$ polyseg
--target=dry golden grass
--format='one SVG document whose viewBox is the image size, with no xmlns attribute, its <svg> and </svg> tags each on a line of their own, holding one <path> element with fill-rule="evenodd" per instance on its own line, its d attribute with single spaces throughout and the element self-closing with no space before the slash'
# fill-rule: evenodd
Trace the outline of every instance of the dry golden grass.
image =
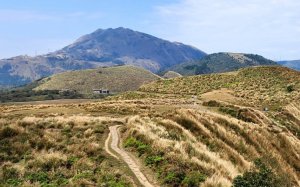
<svg viewBox="0 0 300 187">
<path fill-rule="evenodd" d="M 149 83 L 156 80 L 160 79 L 160 77 L 146 70 L 132 66 L 120 66 L 116 67 L 101 68 L 86 70 L 66 72 L 54 75 L 48 78 L 43 79 L 40 84 L 35 90 L 57 90 L 68 89 L 75 90 L 81 93 L 86 94 L 91 94 L 93 91 L 93 89 L 109 89 L 110 91 L 115 93 L 133 90 L 137 90 L 142 84 Z"/>
<path fill-rule="evenodd" d="M 267 119 L 259 121 L 259 123 L 247 122 L 231 117 L 210 111 L 206 111 L 186 109 L 181 109 L 167 115 L 153 118 L 136 116 L 129 118 L 128 122 L 127 131 L 124 136 L 129 137 L 133 136 L 150 145 L 152 149 L 163 151 L 165 159 L 173 160 L 177 160 L 176 163 L 184 163 L 192 165 L 197 165 L 207 177 L 203 186 L 230 186 L 234 177 L 248 170 L 251 166 L 251 162 L 257 158 L 262 158 L 271 165 L 277 173 L 285 179 L 284 183 L 289 184 L 299 185 L 299 173 L 297 172 L 299 168 L 299 156 L 300 152 L 299 145 L 300 141 L 288 131 L 284 128 L 279 132 L 274 133 L 273 128 L 275 127 L 271 120 L 266 116 L 258 111 L 256 115 Z"/>
<path fill-rule="evenodd" d="M 255 107 L 268 107 L 272 109 L 277 109 L 281 106 L 290 103 L 290 102 L 300 100 L 300 73 L 297 71 L 282 67 L 253 67 L 240 70 L 235 73 L 212 74 L 186 77 L 163 80 L 159 80 L 155 82 L 142 86 L 139 90 L 144 92 L 155 93 L 189 95 L 196 95 L 200 96 L 205 93 L 223 88 L 224 88 L 234 91 L 233 95 L 243 101 L 244 105 Z M 292 90 L 288 91 L 288 86 L 291 86 Z"/>
<path fill-rule="evenodd" d="M 44 116 L 30 116 L 17 118 L 14 116 L 6 116 L 1 118 L 0 135 L 0 186 L 80 186 L 89 185 L 93 186 L 100 185 L 108 185 L 131 186 L 133 183 L 130 174 L 122 174 L 125 172 L 119 163 L 109 157 L 104 150 L 104 142 L 108 132 L 108 124 L 123 123 L 123 119 L 116 118 L 114 119 L 107 117 L 95 117 L 84 115 L 66 115 L 62 116 L 55 114 L 49 114 Z"/>
<path fill-rule="evenodd" d="M 127 146 L 127 150 L 136 153 L 138 159 L 152 170 L 162 186 L 187 186 L 187 182 L 194 176 L 200 180 L 195 182 L 202 186 L 231 186 L 234 178 L 250 169 L 254 160 L 260 158 L 281 177 L 282 186 L 299 186 L 300 125 L 300 105 L 295 96 L 298 92 L 288 94 L 283 96 L 292 101 L 286 105 L 280 104 L 281 110 L 273 110 L 265 112 L 256 107 L 245 106 L 244 103 L 233 102 L 231 96 L 236 97 L 241 92 L 231 93 L 230 99 L 214 101 L 215 106 L 206 106 L 208 98 L 204 100 L 188 96 L 181 97 L 181 95 L 133 92 L 96 102 L 56 104 L 16 105 L 0 105 L 0 135 L 6 127 L 12 129 L 12 137 L 3 138 L 5 144 L 1 144 L 0 161 L 1 168 L 0 177 L 5 178 L 4 171 L 17 171 L 13 177 L 21 181 L 24 186 L 39 186 L 41 182 L 34 179 L 32 173 L 46 172 L 52 183 L 58 182 L 58 179 L 72 186 L 87 185 L 103 185 L 114 178 L 126 185 L 130 184 L 132 180 L 129 174 L 125 171 L 103 151 L 104 141 L 110 125 L 125 124 L 125 128 L 122 132 L 123 145 L 129 145 L 128 140 L 134 141 L 134 146 Z M 252 102 L 253 100 L 242 97 L 247 101 Z M 66 162 L 73 163 L 67 167 Z M 127 175 L 120 176 L 124 171 Z M 174 179 L 181 178 L 179 182 Z M 225 76 L 237 76 L 232 74 Z M 284 92 L 276 90 L 280 93 Z"/>
</svg>

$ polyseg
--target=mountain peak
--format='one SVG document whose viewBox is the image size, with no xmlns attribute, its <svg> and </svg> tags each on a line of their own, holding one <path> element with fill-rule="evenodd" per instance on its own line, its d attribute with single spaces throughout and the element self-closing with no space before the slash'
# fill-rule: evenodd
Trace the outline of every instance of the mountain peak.
<svg viewBox="0 0 300 187">
<path fill-rule="evenodd" d="M 78 39 L 72 44 L 52 53 L 30 58 L 26 57 L 14 58 L 11 60 L 0 60 L 0 72 L 3 71 L 2 75 L 0 75 L 0 86 L 13 82 L 20 84 L 57 73 L 69 70 L 76 70 L 101 67 L 106 66 L 127 65 L 131 65 L 144 68 L 153 72 L 159 72 L 169 67 L 186 61 L 197 60 L 206 55 L 205 53 L 193 47 L 186 45 L 167 41 L 148 34 L 121 27 L 116 28 L 99 29 L 89 34 L 83 36 Z"/>
</svg>

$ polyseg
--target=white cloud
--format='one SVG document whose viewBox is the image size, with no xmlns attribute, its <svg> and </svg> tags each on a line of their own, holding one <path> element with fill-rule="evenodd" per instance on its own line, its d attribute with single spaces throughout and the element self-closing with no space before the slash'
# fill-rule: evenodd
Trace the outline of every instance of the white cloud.
<svg viewBox="0 0 300 187">
<path fill-rule="evenodd" d="M 279 58 L 300 58 L 300 34 L 299 30 L 300 22 L 300 0 L 226 0 L 180 0 L 179 2 L 169 5 L 161 6 L 156 8 L 156 14 L 158 17 L 153 21 L 157 29 L 161 29 L 159 34 L 167 37 L 172 40 L 179 40 L 193 45 L 208 52 L 228 51 L 243 52 L 250 52 L 262 54 L 274 59 Z M 299 50 L 298 54 L 294 53 Z"/>
</svg>

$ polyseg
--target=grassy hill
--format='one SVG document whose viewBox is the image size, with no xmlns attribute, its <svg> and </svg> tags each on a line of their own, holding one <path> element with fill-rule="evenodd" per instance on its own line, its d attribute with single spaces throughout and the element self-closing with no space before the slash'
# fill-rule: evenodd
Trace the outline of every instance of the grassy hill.
<svg viewBox="0 0 300 187">
<path fill-rule="evenodd" d="M 169 70 L 177 72 L 181 74 L 182 75 L 193 75 L 213 73 L 227 72 L 237 70 L 241 68 L 252 66 L 269 65 L 277 65 L 277 63 L 273 61 L 267 59 L 261 56 L 252 54 L 232 53 L 216 53 L 206 56 L 198 61 L 193 61 L 187 62 L 171 67 Z"/>
<path fill-rule="evenodd" d="M 80 93 L 87 94 L 93 93 L 93 89 L 107 89 L 114 93 L 127 91 L 136 90 L 143 84 L 148 83 L 160 79 L 160 77 L 146 70 L 139 68 L 131 66 L 118 66 L 116 67 L 112 67 L 93 69 L 88 70 L 74 71 L 57 74 L 47 78 L 40 80 L 39 85 L 33 90 L 59 90 L 66 89 L 75 90 Z"/>
<path fill-rule="evenodd" d="M 163 75 L 163 78 L 167 79 L 179 77 L 181 77 L 183 76 L 178 73 L 173 71 L 169 71 L 167 72 Z"/>
<path fill-rule="evenodd" d="M 300 72 L 283 67 L 276 66 L 268 66 L 264 67 L 255 67 L 247 68 L 234 72 L 214 74 L 184 77 L 166 80 L 161 80 L 145 85 L 140 88 L 140 91 L 146 92 L 174 94 L 191 95 L 196 95 L 200 96 L 205 93 L 215 90 L 226 89 L 231 90 L 234 97 L 239 98 L 247 105 L 256 106 L 269 106 L 274 107 L 278 106 L 282 103 L 289 103 L 291 100 L 300 99 Z"/>
</svg>

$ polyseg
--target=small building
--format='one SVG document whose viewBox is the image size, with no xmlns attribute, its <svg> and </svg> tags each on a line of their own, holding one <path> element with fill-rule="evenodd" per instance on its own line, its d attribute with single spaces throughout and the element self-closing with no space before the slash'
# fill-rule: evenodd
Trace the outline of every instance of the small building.
<svg viewBox="0 0 300 187">
<path fill-rule="evenodd" d="M 93 93 L 96 94 L 108 94 L 111 92 L 107 89 L 93 89 Z"/>
</svg>

